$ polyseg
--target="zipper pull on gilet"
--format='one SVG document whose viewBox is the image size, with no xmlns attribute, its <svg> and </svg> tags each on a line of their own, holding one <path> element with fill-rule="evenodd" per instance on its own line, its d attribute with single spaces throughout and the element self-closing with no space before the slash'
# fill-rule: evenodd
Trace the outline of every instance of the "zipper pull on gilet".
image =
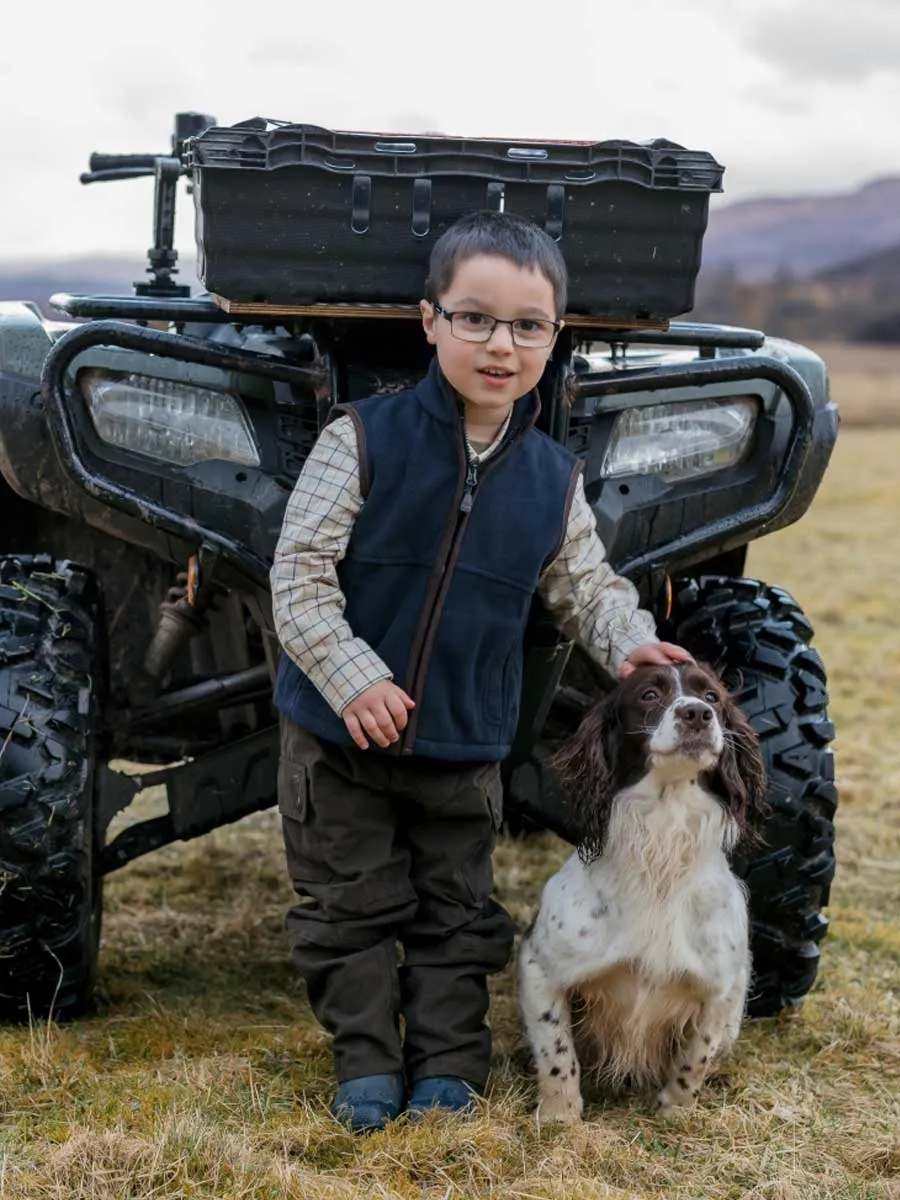
<svg viewBox="0 0 900 1200">
<path fill-rule="evenodd" d="M 465 484 L 465 489 L 459 507 L 460 512 L 466 514 L 471 511 L 473 503 L 473 493 L 478 481 L 477 476 L 477 465 L 471 461 L 468 463 Z"/>
</svg>

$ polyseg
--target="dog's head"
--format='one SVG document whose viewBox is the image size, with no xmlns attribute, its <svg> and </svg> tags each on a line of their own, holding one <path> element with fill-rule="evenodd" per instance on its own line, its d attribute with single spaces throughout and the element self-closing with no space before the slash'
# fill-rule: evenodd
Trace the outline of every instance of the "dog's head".
<svg viewBox="0 0 900 1200">
<path fill-rule="evenodd" d="M 652 773 L 661 787 L 679 780 L 700 779 L 704 786 L 719 798 L 734 819 L 740 839 L 753 840 L 766 809 L 766 775 L 756 734 L 712 669 L 692 662 L 678 665 L 640 667 L 599 702 L 585 717 L 575 734 L 552 759 L 580 831 L 579 852 L 586 861 L 602 853 L 613 802 L 620 790 Z"/>
</svg>

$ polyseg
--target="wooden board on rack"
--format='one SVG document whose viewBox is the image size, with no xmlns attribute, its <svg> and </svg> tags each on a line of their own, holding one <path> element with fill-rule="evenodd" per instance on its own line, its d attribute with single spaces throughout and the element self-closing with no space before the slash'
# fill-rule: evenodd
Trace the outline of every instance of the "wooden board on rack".
<svg viewBox="0 0 900 1200">
<path fill-rule="evenodd" d="M 211 292 L 210 297 L 224 311 L 236 317 L 300 317 L 304 316 L 343 317 L 418 318 L 420 314 L 417 305 L 321 303 L 306 305 L 291 305 L 233 301 Z"/>
<path fill-rule="evenodd" d="M 419 305 L 405 304 L 367 303 L 358 304 L 340 303 L 319 303 L 307 305 L 291 305 L 233 301 L 214 293 L 210 293 L 212 299 L 223 311 L 236 318 L 244 317 L 271 318 L 321 317 L 334 318 L 395 318 L 420 319 Z M 669 321 L 635 320 L 625 323 L 582 314 L 566 314 L 565 322 L 568 327 L 616 330 L 651 329 L 666 331 L 669 327 Z"/>
</svg>

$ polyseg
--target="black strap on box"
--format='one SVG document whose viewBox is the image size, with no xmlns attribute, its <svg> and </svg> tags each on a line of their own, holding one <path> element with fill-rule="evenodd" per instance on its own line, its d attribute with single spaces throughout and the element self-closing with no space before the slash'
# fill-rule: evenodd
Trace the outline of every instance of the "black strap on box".
<svg viewBox="0 0 900 1200">
<path fill-rule="evenodd" d="M 372 183 L 371 177 L 367 175 L 357 175 L 353 177 L 351 220 L 351 228 L 354 233 L 361 234 L 368 232 L 371 217 Z"/>
<path fill-rule="evenodd" d="M 557 184 L 552 184 L 547 186 L 547 200 L 545 226 L 546 233 L 556 242 L 562 238 L 565 206 L 565 189 L 563 185 Z"/>
<path fill-rule="evenodd" d="M 489 210 L 501 211 L 504 194 L 504 182 L 493 181 L 488 183 L 487 187 L 486 202 L 486 208 Z"/>
<path fill-rule="evenodd" d="M 354 175 L 352 190 L 351 230 L 359 235 L 367 233 L 370 227 L 372 203 L 372 178 L 368 175 Z M 428 178 L 416 178 L 413 183 L 411 230 L 415 237 L 426 237 L 430 231 L 432 202 L 432 181 Z M 552 184 L 547 186 L 545 225 L 545 231 L 555 241 L 560 241 L 563 232 L 565 205 L 565 189 L 563 185 Z M 489 210 L 500 211 L 505 191 L 503 182 L 493 180 L 487 184 L 486 205 Z"/>
<path fill-rule="evenodd" d="M 413 199 L 411 229 L 414 236 L 421 237 L 427 236 L 430 231 L 432 188 L 432 181 L 428 178 L 416 178 L 413 184 Z"/>
</svg>

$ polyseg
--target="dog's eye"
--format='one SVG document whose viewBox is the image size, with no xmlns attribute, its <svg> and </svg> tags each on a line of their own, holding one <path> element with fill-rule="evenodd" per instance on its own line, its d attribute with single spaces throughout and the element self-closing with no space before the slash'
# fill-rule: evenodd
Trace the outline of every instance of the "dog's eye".
<svg viewBox="0 0 900 1200">
<path fill-rule="evenodd" d="M 650 703 L 659 700 L 659 693 L 653 689 L 648 689 L 643 693 L 641 698 L 643 702 Z"/>
<path fill-rule="evenodd" d="M 709 691 L 705 694 L 704 698 L 708 703 L 713 704 L 717 704 L 719 699 L 718 694 L 713 691 Z"/>
</svg>

